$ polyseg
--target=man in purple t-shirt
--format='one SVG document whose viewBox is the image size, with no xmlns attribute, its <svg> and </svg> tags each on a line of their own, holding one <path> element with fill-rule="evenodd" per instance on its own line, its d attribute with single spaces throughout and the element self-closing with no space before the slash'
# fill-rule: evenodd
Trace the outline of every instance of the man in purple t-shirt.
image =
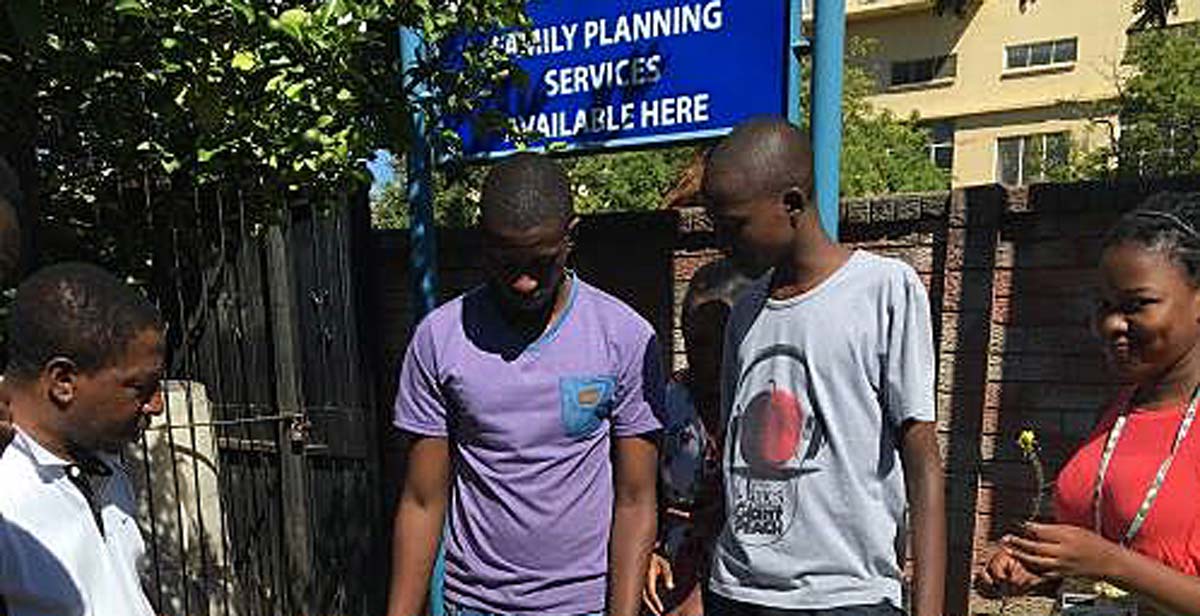
<svg viewBox="0 0 1200 616">
<path fill-rule="evenodd" d="M 405 482 L 395 521 L 389 616 L 418 616 L 422 611 L 440 534 L 445 530 L 447 612 L 452 615 L 637 615 L 644 573 L 655 536 L 656 433 L 660 428 L 663 380 L 658 347 L 652 327 L 627 306 L 581 280 L 565 266 L 575 222 L 570 184 L 560 165 L 544 156 L 517 154 L 492 168 L 485 182 L 481 204 L 482 253 L 487 284 L 442 305 L 417 326 L 404 359 L 395 407 L 395 423 L 410 441 Z"/>
</svg>

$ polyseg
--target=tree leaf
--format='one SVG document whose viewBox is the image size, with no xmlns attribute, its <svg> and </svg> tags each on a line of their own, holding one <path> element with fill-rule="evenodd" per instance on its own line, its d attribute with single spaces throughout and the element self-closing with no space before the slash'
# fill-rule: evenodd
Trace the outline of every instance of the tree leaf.
<svg viewBox="0 0 1200 616">
<path fill-rule="evenodd" d="M 138 17 L 143 18 L 147 18 L 151 16 L 145 5 L 139 0 L 115 0 L 114 9 L 118 14 Z"/>
<path fill-rule="evenodd" d="M 285 88 L 284 93 L 286 97 L 292 100 L 299 100 L 301 93 L 307 85 L 307 79 L 306 81 L 297 82 L 290 85 Z"/>
<path fill-rule="evenodd" d="M 254 71 L 258 65 L 258 60 L 256 55 L 252 52 L 244 50 L 240 50 L 234 54 L 230 63 L 233 68 L 246 72 Z"/>
<path fill-rule="evenodd" d="M 256 13 L 254 7 L 249 3 L 242 0 L 225 0 L 228 5 L 232 8 L 248 23 L 254 23 L 256 19 Z"/>
<path fill-rule="evenodd" d="M 277 22 L 281 30 L 296 40 L 303 40 L 304 36 L 304 29 L 309 25 L 311 18 L 311 14 L 306 10 L 302 8 L 292 8 L 283 12 L 278 19 Z"/>
</svg>

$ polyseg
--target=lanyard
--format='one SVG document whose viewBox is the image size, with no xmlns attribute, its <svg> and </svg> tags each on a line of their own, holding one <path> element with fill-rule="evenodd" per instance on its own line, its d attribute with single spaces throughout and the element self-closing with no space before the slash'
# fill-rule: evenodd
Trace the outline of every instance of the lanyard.
<svg viewBox="0 0 1200 616">
<path fill-rule="evenodd" d="M 1140 506 L 1120 542 L 1122 546 L 1127 546 L 1141 529 L 1161 489 L 1179 448 L 1189 432 L 1196 415 L 1197 404 L 1200 399 L 1200 385 L 1193 393 L 1190 403 L 1178 428 L 1171 450 L 1160 466 Z M 1111 429 L 1101 458 L 1093 495 L 1094 531 L 1101 535 L 1103 485 L 1118 442 L 1126 424 L 1133 397 L 1132 392 L 1128 401 Z"/>
</svg>

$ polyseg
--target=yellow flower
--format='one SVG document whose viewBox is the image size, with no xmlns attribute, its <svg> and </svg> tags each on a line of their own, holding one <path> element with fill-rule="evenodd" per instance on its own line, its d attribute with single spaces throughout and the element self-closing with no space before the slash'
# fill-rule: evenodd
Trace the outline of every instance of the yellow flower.
<svg viewBox="0 0 1200 616">
<path fill-rule="evenodd" d="M 1126 597 L 1129 593 L 1121 588 L 1104 581 L 1095 582 L 1094 588 L 1094 592 L 1101 597 L 1112 600 L 1117 600 Z"/>
<path fill-rule="evenodd" d="M 1036 436 L 1033 430 L 1027 430 L 1022 431 L 1019 436 L 1017 442 L 1022 451 L 1028 456 L 1033 455 L 1036 451 L 1038 445 Z"/>
</svg>

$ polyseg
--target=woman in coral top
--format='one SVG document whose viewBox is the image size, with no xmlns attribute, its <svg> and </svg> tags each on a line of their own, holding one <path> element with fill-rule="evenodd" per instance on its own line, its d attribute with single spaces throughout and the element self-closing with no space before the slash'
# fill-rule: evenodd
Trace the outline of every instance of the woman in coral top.
<svg viewBox="0 0 1200 616">
<path fill-rule="evenodd" d="M 1121 391 L 1093 433 L 1065 466 L 1056 480 L 1056 524 L 1027 524 L 1019 536 L 1006 536 L 980 578 L 984 586 L 1003 593 L 1019 593 L 1060 578 L 1079 577 L 1099 580 L 1098 588 L 1132 593 L 1141 606 L 1172 614 L 1200 616 L 1200 425 L 1194 425 L 1200 378 L 1200 193 L 1161 193 L 1122 217 L 1106 238 L 1100 264 L 1100 288 L 1094 329 L 1101 339 L 1110 365 L 1129 386 Z"/>
</svg>

